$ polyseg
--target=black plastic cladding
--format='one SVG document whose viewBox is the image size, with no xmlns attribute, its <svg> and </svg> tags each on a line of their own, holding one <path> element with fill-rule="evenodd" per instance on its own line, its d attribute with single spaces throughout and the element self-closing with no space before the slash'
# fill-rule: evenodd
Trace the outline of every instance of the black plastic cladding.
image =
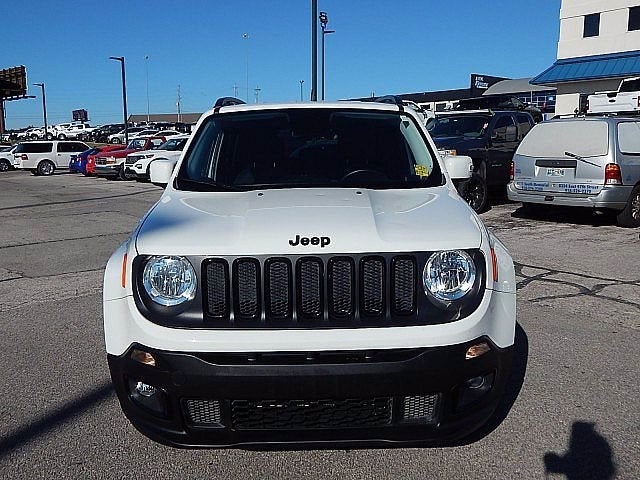
<svg viewBox="0 0 640 480">
<path fill-rule="evenodd" d="M 465 250 L 474 260 L 477 272 L 472 292 L 462 300 L 445 309 L 437 306 L 429 299 L 422 286 L 422 275 L 424 267 L 432 252 L 380 253 L 355 254 L 351 255 L 339 254 L 308 255 L 239 257 L 187 257 L 200 277 L 195 299 L 175 307 L 165 307 L 154 303 L 144 289 L 142 282 L 142 274 L 145 262 L 150 256 L 135 257 L 133 264 L 134 279 L 133 286 L 135 302 L 140 312 L 150 321 L 162 326 L 179 328 L 222 329 L 244 329 L 249 328 L 272 329 L 385 327 L 442 324 L 462 319 L 472 313 L 479 305 L 485 292 L 486 262 L 481 250 Z M 281 261 L 288 263 L 289 273 L 300 274 L 300 260 L 315 261 L 320 265 L 319 275 L 321 280 L 320 299 L 320 314 L 314 314 L 311 307 L 306 313 L 300 311 L 302 288 L 298 288 L 297 276 L 287 286 L 292 304 L 291 311 L 284 315 L 267 315 L 266 293 L 271 281 L 265 273 L 265 264 Z M 331 312 L 328 307 L 332 304 L 329 277 L 331 272 L 329 264 L 338 260 L 348 260 L 357 274 L 351 287 L 354 300 L 351 311 Z M 361 261 L 369 259 L 384 259 L 384 289 L 382 314 L 378 315 L 365 311 L 362 304 L 363 276 Z M 256 315 L 237 316 L 238 301 L 237 264 L 243 260 L 256 264 L 258 277 L 257 310 Z M 393 289 L 397 288 L 393 263 L 411 259 L 414 266 L 413 285 L 415 294 L 412 305 L 398 307 L 393 301 L 395 297 Z M 226 303 L 218 314 L 209 310 L 207 276 L 207 266 L 218 263 L 224 266 Z"/>
</svg>

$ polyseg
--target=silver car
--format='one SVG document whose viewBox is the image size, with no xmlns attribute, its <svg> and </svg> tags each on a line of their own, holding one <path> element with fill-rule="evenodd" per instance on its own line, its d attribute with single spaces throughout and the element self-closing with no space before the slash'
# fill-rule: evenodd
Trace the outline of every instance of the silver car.
<svg viewBox="0 0 640 480">
<path fill-rule="evenodd" d="M 513 178 L 508 187 L 508 196 L 510 200 L 522 202 L 524 207 L 533 208 L 542 204 L 567 206 L 588 207 L 599 210 L 610 210 L 615 212 L 619 226 L 640 227 L 640 119 L 611 117 L 575 117 L 554 120 L 536 125 L 519 146 L 513 158 Z"/>
</svg>

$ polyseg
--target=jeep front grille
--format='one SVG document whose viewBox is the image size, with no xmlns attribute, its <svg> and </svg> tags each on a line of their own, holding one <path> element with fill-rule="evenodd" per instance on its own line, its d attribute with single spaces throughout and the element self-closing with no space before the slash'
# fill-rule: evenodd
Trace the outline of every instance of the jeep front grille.
<svg viewBox="0 0 640 480">
<path fill-rule="evenodd" d="M 341 324 L 358 326 L 377 325 L 387 316 L 410 316 L 416 313 L 417 290 L 416 259 L 412 256 L 363 256 L 359 258 L 343 256 L 289 258 L 273 257 L 260 260 L 253 258 L 240 258 L 229 260 L 218 258 L 208 259 L 203 262 L 203 302 L 206 319 L 222 326 L 219 322 L 229 322 L 231 326 L 255 326 L 259 325 L 289 328 Z"/>
</svg>

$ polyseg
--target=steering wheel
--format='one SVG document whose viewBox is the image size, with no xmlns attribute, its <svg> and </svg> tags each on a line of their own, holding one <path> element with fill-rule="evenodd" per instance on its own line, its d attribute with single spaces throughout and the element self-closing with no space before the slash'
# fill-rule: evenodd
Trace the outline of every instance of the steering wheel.
<svg viewBox="0 0 640 480">
<path fill-rule="evenodd" d="M 341 181 L 345 181 L 357 176 L 366 175 L 372 176 L 374 180 L 380 179 L 383 180 L 388 180 L 388 176 L 379 171 L 371 169 L 357 169 L 359 170 L 354 170 L 344 175 L 341 179 Z"/>
</svg>

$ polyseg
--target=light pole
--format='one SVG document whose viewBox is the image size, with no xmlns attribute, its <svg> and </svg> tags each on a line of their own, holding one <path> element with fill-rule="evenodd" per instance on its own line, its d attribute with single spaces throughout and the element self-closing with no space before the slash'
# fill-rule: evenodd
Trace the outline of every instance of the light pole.
<svg viewBox="0 0 640 480">
<path fill-rule="evenodd" d="M 300 85 L 300 101 L 303 102 L 303 88 L 304 80 L 301 80 L 299 81 Z"/>
<path fill-rule="evenodd" d="M 245 45 L 246 63 L 246 102 L 249 103 L 249 44 L 248 42 L 249 38 L 249 34 L 247 33 L 243 33 L 242 38 L 246 41 Z"/>
<path fill-rule="evenodd" d="M 32 85 L 41 87 L 42 93 L 43 116 L 44 122 L 44 138 L 47 139 L 48 135 L 47 115 L 46 106 L 45 85 L 45 83 L 35 83 Z"/>
<path fill-rule="evenodd" d="M 121 72 L 122 86 L 123 108 L 123 115 L 125 134 L 125 145 L 128 145 L 128 133 L 127 110 L 126 89 L 125 66 L 125 60 L 124 56 L 118 57 L 111 56 L 110 59 L 121 62 Z"/>
<path fill-rule="evenodd" d="M 149 56 L 145 54 L 145 63 L 146 85 L 146 89 L 147 111 L 147 124 L 149 124 L 150 120 L 150 113 L 149 92 L 149 81 L 148 68 L 148 64 Z"/>
<path fill-rule="evenodd" d="M 319 16 L 319 20 L 321 24 L 322 32 L 322 50 L 321 54 L 322 86 L 322 90 L 321 99 L 325 101 L 325 35 L 335 33 L 335 30 L 327 30 L 326 28 L 328 21 L 328 17 L 326 12 L 320 12 Z"/>
</svg>

